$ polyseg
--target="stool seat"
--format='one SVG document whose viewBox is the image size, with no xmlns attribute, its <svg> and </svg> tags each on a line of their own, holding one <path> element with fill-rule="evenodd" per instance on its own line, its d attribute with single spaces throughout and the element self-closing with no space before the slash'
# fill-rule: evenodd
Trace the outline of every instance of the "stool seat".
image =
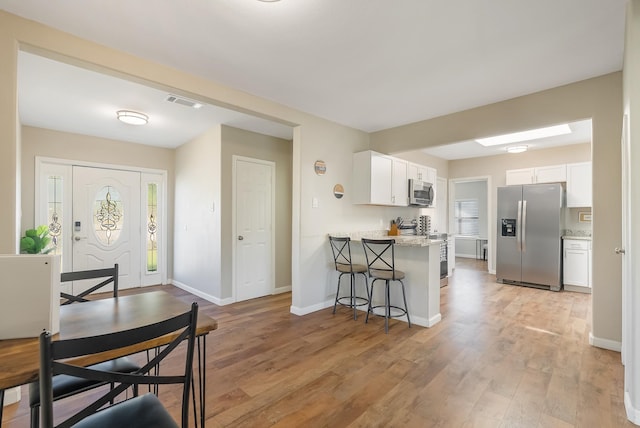
<svg viewBox="0 0 640 428">
<path fill-rule="evenodd" d="M 372 269 L 369 276 L 379 279 L 386 280 L 401 280 L 405 278 L 405 272 L 397 270 L 393 271 L 388 271 Z"/>
<path fill-rule="evenodd" d="M 339 272 L 344 273 L 366 273 L 367 271 L 367 266 L 360 264 L 353 264 L 350 266 L 348 265 L 338 264 L 336 268 Z"/>
</svg>

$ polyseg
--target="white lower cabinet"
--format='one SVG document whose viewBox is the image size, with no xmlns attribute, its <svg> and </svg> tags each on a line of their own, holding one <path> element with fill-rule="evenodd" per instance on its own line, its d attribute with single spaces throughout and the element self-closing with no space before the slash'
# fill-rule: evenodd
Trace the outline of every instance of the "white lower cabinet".
<svg viewBox="0 0 640 428">
<path fill-rule="evenodd" d="M 573 291 L 579 291 L 590 292 L 591 286 L 591 241 L 587 240 L 563 239 L 563 282 L 566 290 Z"/>
</svg>

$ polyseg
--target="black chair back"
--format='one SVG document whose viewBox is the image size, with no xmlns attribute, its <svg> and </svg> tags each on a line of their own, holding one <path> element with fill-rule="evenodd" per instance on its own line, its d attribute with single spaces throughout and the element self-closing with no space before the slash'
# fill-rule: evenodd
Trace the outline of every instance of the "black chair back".
<svg viewBox="0 0 640 428">
<path fill-rule="evenodd" d="M 119 271 L 118 264 L 114 264 L 114 268 L 108 268 L 73 272 L 61 273 L 61 283 L 66 282 L 93 279 L 106 278 L 101 282 L 78 294 L 73 294 L 62 292 L 60 293 L 62 298 L 61 305 L 65 305 L 78 302 L 85 302 L 89 300 L 84 297 L 104 287 L 109 284 L 113 283 L 113 297 L 118 297 L 118 279 Z"/>
<path fill-rule="evenodd" d="M 335 267 L 337 271 L 349 273 L 352 272 L 352 262 L 350 246 L 350 237 L 337 237 L 329 236 L 329 240 L 330 242 L 333 255 Z"/>
<path fill-rule="evenodd" d="M 390 276 L 389 280 L 396 280 L 395 271 L 395 262 L 394 251 L 395 239 L 367 239 L 363 238 L 362 242 L 366 258 L 369 276 L 373 276 L 372 273 L 379 272 L 388 272 Z"/>
<path fill-rule="evenodd" d="M 99 409 L 111 402 L 115 397 L 132 385 L 182 384 L 182 427 L 188 426 L 188 418 L 189 396 L 192 378 L 193 359 L 198 309 L 198 305 L 194 301 L 190 311 L 160 322 L 128 330 L 98 336 L 52 341 L 52 335 L 44 331 L 40 337 L 40 386 L 42 417 L 43 427 L 54 427 L 52 383 L 53 376 L 62 374 L 92 380 L 98 382 L 113 382 L 115 386 L 57 426 L 62 427 L 72 426 L 86 418 L 98 413 Z M 130 346 L 156 339 L 167 334 L 175 334 L 175 338 L 144 366 L 132 373 L 121 373 L 105 371 L 71 364 L 75 358 L 78 361 L 90 361 L 91 356 L 102 353 L 115 353 Z M 179 345 L 186 340 L 187 344 L 184 370 L 178 370 L 177 374 L 162 375 L 154 369 Z M 112 410 L 136 400 L 143 401 L 145 396 L 139 396 L 110 406 L 108 411 L 96 416 L 109 417 Z M 106 422 L 106 426 L 117 426 L 112 423 Z M 130 422 L 136 426 L 135 421 Z"/>
</svg>

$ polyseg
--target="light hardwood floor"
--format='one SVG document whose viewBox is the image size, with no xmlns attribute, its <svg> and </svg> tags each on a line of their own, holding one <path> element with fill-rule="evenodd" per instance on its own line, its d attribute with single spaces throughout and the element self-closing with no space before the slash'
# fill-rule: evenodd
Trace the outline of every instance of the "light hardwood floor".
<svg viewBox="0 0 640 428">
<path fill-rule="evenodd" d="M 335 316 L 330 308 L 302 317 L 289 314 L 290 293 L 219 307 L 199 299 L 201 311 L 219 320 L 219 328 L 207 338 L 207 427 L 520 427 L 633 427 L 625 418 L 623 402 L 623 370 L 618 353 L 589 346 L 590 296 L 571 292 L 554 292 L 499 284 L 486 271 L 486 262 L 459 258 L 456 270 L 447 287 L 442 289 L 442 322 L 430 329 L 414 326 L 410 330 L 405 322 L 391 321 L 389 335 L 384 335 L 384 320 L 376 317 L 365 326 L 363 313 L 355 322 L 348 308 L 339 308 Z M 28 427 L 28 407 L 24 387 L 22 401 L 5 409 L 5 427 Z M 160 287 L 188 301 L 192 296 L 174 287 Z M 163 397 L 170 403 L 178 402 L 172 393 Z"/>
</svg>

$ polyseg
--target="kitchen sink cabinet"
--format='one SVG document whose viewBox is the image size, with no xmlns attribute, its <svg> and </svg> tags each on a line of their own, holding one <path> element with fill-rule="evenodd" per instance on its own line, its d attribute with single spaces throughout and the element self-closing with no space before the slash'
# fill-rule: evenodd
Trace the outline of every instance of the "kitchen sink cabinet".
<svg viewBox="0 0 640 428">
<path fill-rule="evenodd" d="M 584 291 L 589 292 L 591 285 L 591 241 L 585 240 L 563 239 L 563 281 L 565 288 L 570 291 Z"/>
</svg>

